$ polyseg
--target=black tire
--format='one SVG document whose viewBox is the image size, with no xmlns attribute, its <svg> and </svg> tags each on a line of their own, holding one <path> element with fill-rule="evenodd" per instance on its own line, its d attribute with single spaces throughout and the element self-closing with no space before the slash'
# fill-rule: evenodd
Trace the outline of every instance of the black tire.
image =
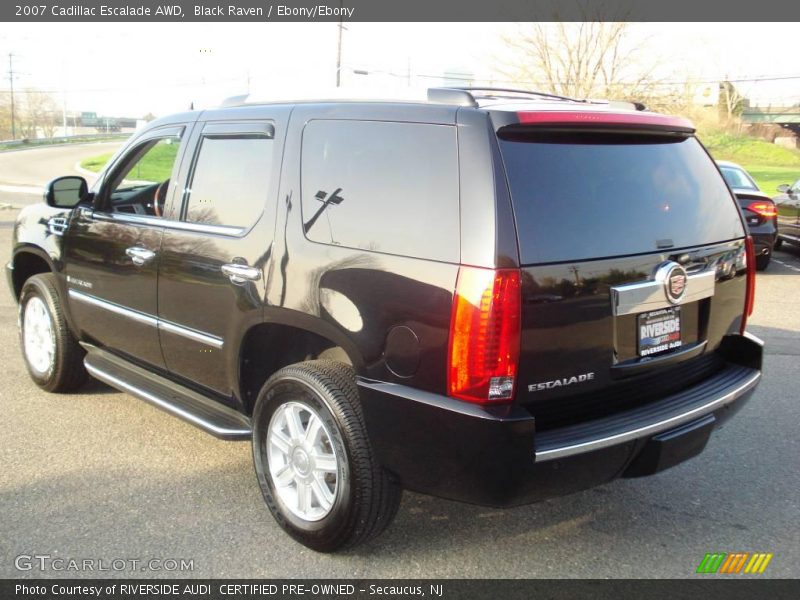
<svg viewBox="0 0 800 600">
<path fill-rule="evenodd" d="M 88 375 L 83 363 L 85 352 L 68 328 L 58 295 L 54 275 L 50 273 L 33 275 L 24 283 L 19 300 L 19 333 L 23 357 L 31 379 L 41 388 L 50 392 L 67 392 L 75 390 L 86 382 Z M 35 298 L 41 301 L 50 320 L 51 338 L 54 342 L 54 351 L 46 369 L 37 369 L 29 360 L 25 339 L 25 314 L 30 304 Z"/>
<path fill-rule="evenodd" d="M 381 533 L 393 521 L 399 507 L 402 491 L 399 485 L 376 461 L 367 435 L 352 368 L 340 362 L 317 360 L 291 365 L 276 372 L 264 385 L 257 400 L 253 416 L 253 452 L 255 469 L 265 501 L 276 521 L 295 540 L 316 551 L 331 552 L 364 543 Z M 306 520 L 299 517 L 281 500 L 271 474 L 267 446 L 267 432 L 273 416 L 278 409 L 290 402 L 308 406 L 320 417 L 337 457 L 347 457 L 337 461 L 337 481 L 334 499 L 328 513 L 319 520 Z"/>
<path fill-rule="evenodd" d="M 780 250 L 783 244 L 783 240 L 780 238 L 776 238 L 776 239 L 773 246 L 773 250 Z"/>
<path fill-rule="evenodd" d="M 770 253 L 765 255 L 759 255 L 756 259 L 756 271 L 762 271 L 766 270 L 770 262 L 771 257 Z"/>
</svg>

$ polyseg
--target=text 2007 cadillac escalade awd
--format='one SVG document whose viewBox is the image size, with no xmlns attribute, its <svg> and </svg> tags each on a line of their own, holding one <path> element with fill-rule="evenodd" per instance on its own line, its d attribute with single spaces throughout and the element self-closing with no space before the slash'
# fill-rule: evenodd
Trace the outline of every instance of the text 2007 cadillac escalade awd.
<svg viewBox="0 0 800 600">
<path fill-rule="evenodd" d="M 292 537 L 315 550 L 330 551 L 365 541 L 385 529 L 397 511 L 402 488 L 483 505 L 511 506 L 581 490 L 616 478 L 653 474 L 700 453 L 714 428 L 740 408 L 760 380 L 762 343 L 744 331 L 754 295 L 754 257 L 736 201 L 687 121 L 611 103 L 594 103 L 513 90 L 439 88 L 424 102 L 327 101 L 239 105 L 161 118 L 136 135 L 114 156 L 91 189 L 78 177 L 57 178 L 47 187 L 45 203 L 22 210 L 14 231 L 9 280 L 20 307 L 20 339 L 30 376 L 51 393 L 73 390 L 90 374 L 224 439 L 251 439 L 257 477 L 270 512 Z"/>
</svg>

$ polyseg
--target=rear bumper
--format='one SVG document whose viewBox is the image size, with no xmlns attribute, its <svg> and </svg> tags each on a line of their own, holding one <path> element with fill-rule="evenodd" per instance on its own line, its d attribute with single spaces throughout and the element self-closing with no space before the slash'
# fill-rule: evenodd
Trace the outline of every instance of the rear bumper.
<svg viewBox="0 0 800 600">
<path fill-rule="evenodd" d="M 521 406 L 484 408 L 402 386 L 359 379 L 359 389 L 371 442 L 381 463 L 400 478 L 404 488 L 446 498 L 490 506 L 510 506 L 529 503 L 593 487 L 621 476 L 651 475 L 701 452 L 711 430 L 732 416 L 748 400 L 761 378 L 762 342 L 751 336 L 729 336 L 720 350 L 729 361 L 724 369 L 701 383 L 648 405 L 592 422 L 536 433 L 535 418 Z"/>
<path fill-rule="evenodd" d="M 755 227 L 750 230 L 750 234 L 753 240 L 754 248 L 756 256 L 772 254 L 773 247 L 778 236 L 775 228 L 771 224 L 768 226 Z"/>
</svg>

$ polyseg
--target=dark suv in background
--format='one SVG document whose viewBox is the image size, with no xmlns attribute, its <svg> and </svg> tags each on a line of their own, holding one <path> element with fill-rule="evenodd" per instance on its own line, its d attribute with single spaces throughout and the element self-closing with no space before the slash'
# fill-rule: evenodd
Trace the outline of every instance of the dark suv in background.
<svg viewBox="0 0 800 600">
<path fill-rule="evenodd" d="M 754 296 L 754 253 L 735 200 L 687 121 L 614 104 L 588 102 L 512 90 L 432 88 L 427 102 L 329 101 L 242 105 L 172 116 L 152 122 L 112 158 L 91 191 L 79 177 L 51 181 L 43 204 L 22 210 L 14 231 L 9 281 L 19 303 L 21 344 L 30 375 L 46 391 L 75 390 L 89 374 L 222 438 L 252 441 L 255 468 L 266 503 L 279 524 L 294 538 L 316 550 L 329 551 L 368 540 L 390 524 L 405 489 L 478 504 L 510 507 L 584 489 L 616 478 L 654 474 L 700 453 L 713 429 L 741 407 L 761 378 L 762 343 L 745 331 Z"/>
</svg>

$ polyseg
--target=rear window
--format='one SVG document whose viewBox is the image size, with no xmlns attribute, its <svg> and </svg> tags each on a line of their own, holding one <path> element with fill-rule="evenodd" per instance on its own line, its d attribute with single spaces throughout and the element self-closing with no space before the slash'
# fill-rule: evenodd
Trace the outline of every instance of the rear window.
<svg viewBox="0 0 800 600">
<path fill-rule="evenodd" d="M 568 261 L 635 254 L 707 244 L 737 238 L 744 234 L 737 209 L 724 182 L 712 162 L 695 138 L 623 134 L 540 132 L 532 134 L 505 134 L 501 133 L 500 145 L 510 187 L 519 236 L 521 258 L 524 264 Z"/>
<path fill-rule="evenodd" d="M 720 170 L 728 184 L 732 188 L 759 191 L 757 186 L 755 184 L 743 170 L 737 168 L 725 166 L 720 166 Z"/>
</svg>

